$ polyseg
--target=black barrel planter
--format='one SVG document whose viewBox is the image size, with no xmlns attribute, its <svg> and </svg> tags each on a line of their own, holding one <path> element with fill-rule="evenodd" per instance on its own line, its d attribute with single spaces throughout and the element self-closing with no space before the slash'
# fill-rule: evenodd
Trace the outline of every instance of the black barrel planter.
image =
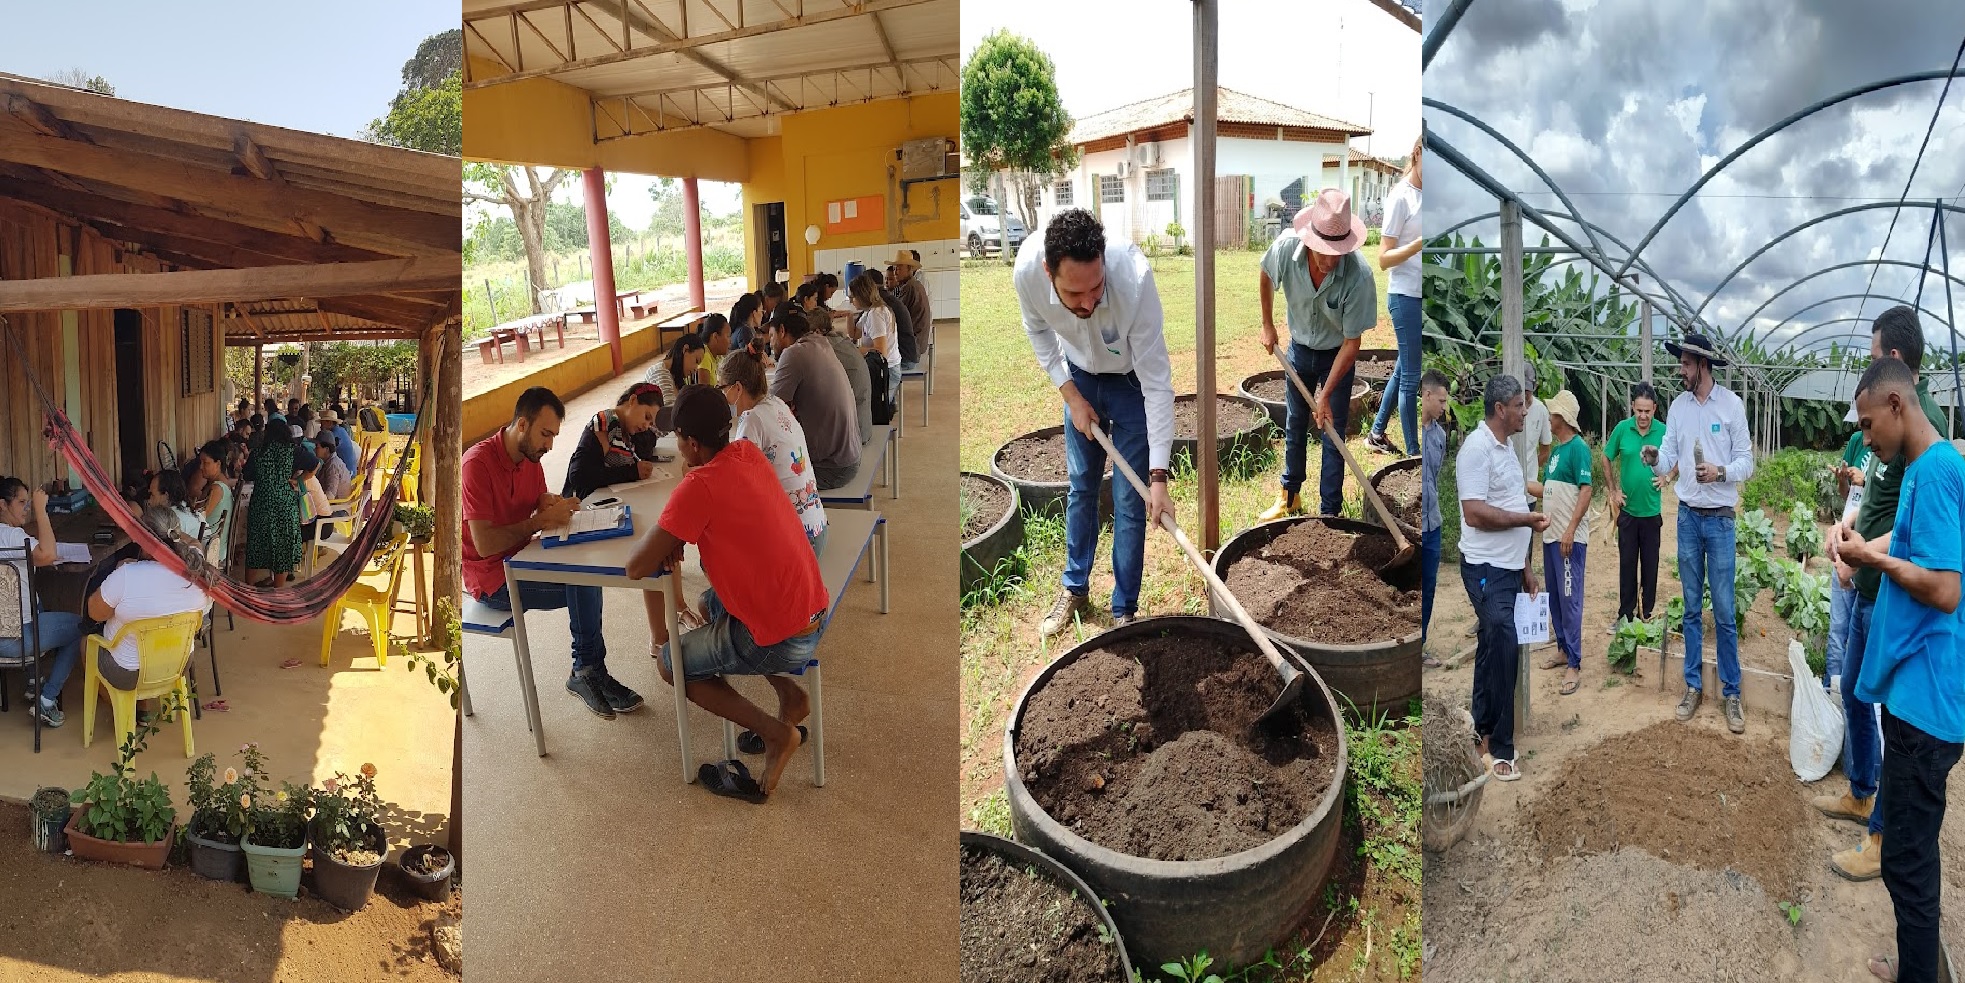
<svg viewBox="0 0 1965 983">
<path fill-rule="evenodd" d="M 455 871 L 455 859 L 448 851 L 438 845 L 424 844 L 410 847 L 399 856 L 396 863 L 399 872 L 412 890 L 425 899 L 435 901 L 444 901 L 449 898 L 452 888 L 452 876 Z M 422 868 L 423 858 L 433 854 L 440 855 L 441 867 L 433 873 L 425 872 Z"/>
<path fill-rule="evenodd" d="M 1005 489 L 1009 502 L 1008 509 L 988 529 L 961 545 L 960 591 L 965 596 L 979 584 L 988 580 L 1004 560 L 1014 555 L 1024 542 L 1024 524 L 1017 486 L 997 476 L 964 471 L 960 476 L 991 483 Z"/>
<path fill-rule="evenodd" d="M 1005 788 L 1016 838 L 1068 866 L 1108 903 L 1135 963 L 1156 966 L 1205 950 L 1219 962 L 1239 965 L 1254 962 L 1302 927 L 1318 900 L 1335 857 L 1342 821 L 1342 794 L 1348 774 L 1348 747 L 1334 697 L 1314 671 L 1303 698 L 1333 722 L 1338 744 L 1336 770 L 1330 786 L 1302 823 L 1254 849 L 1201 861 L 1162 861 L 1124 854 L 1091 842 L 1047 815 L 1022 782 L 1014 751 L 1029 698 L 1057 672 L 1086 654 L 1118 640 L 1156 636 L 1169 631 L 1214 638 L 1254 648 L 1239 625 L 1213 618 L 1183 615 L 1146 618 L 1101 634 L 1064 653 L 1043 670 L 1020 695 L 1004 735 Z"/>
<path fill-rule="evenodd" d="M 1273 642 L 1290 647 L 1314 667 L 1331 688 L 1365 713 L 1401 708 L 1422 690 L 1422 633 L 1417 629 L 1409 636 L 1369 644 L 1349 645 L 1320 643 L 1265 628 Z M 1357 520 L 1327 516 L 1286 518 L 1253 526 L 1224 543 L 1213 560 L 1216 574 L 1225 580 L 1230 567 L 1241 557 L 1257 551 L 1299 522 L 1319 522 L 1348 533 L 1387 535 L 1382 528 Z M 1418 587 L 1421 565 L 1415 558 L 1394 581 L 1403 590 Z M 1220 609 L 1219 601 L 1212 602 L 1216 610 Z"/>
<path fill-rule="evenodd" d="M 1264 408 L 1276 428 L 1280 430 L 1286 426 L 1286 402 L 1281 395 L 1271 398 L 1262 394 L 1262 386 L 1288 385 L 1281 368 L 1256 373 L 1244 378 L 1238 385 L 1238 394 L 1252 400 Z M 1360 378 L 1354 378 L 1350 414 L 1347 427 L 1348 436 L 1357 436 L 1362 430 L 1367 414 L 1377 410 L 1372 398 L 1374 391 L 1372 383 Z M 1306 377 L 1305 382 L 1314 388 L 1318 384 Z"/>
<path fill-rule="evenodd" d="M 1354 372 L 1358 378 L 1371 382 L 1376 390 L 1382 392 L 1386 390 L 1391 377 L 1396 370 L 1397 348 L 1386 349 L 1360 349 L 1356 357 Z"/>
<path fill-rule="evenodd" d="M 1096 912 L 1105 929 L 1118 944 L 1116 950 L 1121 970 L 1120 983 L 1133 980 L 1133 969 L 1123 937 L 1109 908 L 1086 882 L 1070 869 L 1040 851 L 1010 839 L 979 831 L 961 830 L 960 844 L 998 854 L 1008 860 L 1034 867 L 1087 902 Z"/>
<path fill-rule="evenodd" d="M 1023 509 L 1032 514 L 1039 514 L 1053 509 L 1060 515 L 1064 512 L 1069 490 L 1068 479 L 1054 482 L 1033 480 L 1009 473 L 1002 466 L 1005 449 L 1012 443 L 1027 438 L 1044 438 L 1063 434 L 1063 425 L 1054 425 L 1026 433 L 1007 441 L 992 455 L 991 474 L 1014 487 Z M 1103 520 L 1112 516 L 1112 475 L 1109 469 L 1101 486 L 1100 515 Z"/>
<path fill-rule="evenodd" d="M 1397 473 L 1418 472 L 1423 464 L 1422 459 L 1416 456 L 1392 462 L 1371 473 L 1367 478 L 1374 488 L 1378 488 L 1380 482 L 1384 477 Z M 1367 523 L 1383 529 L 1384 525 L 1376 509 L 1366 503 L 1363 512 Z M 1418 544 L 1421 533 L 1417 527 L 1400 521 L 1401 530 L 1411 543 Z M 1390 498 L 1385 499 L 1388 508 L 1397 509 L 1396 504 Z"/>
<path fill-rule="evenodd" d="M 1268 415 L 1268 408 L 1259 401 L 1243 395 L 1218 393 L 1217 400 L 1245 405 L 1256 416 L 1251 425 L 1237 432 L 1216 435 L 1217 462 L 1231 461 L 1239 450 L 1254 455 L 1272 440 L 1271 419 Z M 1183 438 L 1176 433 L 1172 443 L 1172 455 L 1177 458 L 1184 450 L 1191 461 L 1198 462 L 1199 438 Z M 1176 395 L 1174 405 L 1195 404 L 1198 400 L 1198 394 Z"/>
</svg>

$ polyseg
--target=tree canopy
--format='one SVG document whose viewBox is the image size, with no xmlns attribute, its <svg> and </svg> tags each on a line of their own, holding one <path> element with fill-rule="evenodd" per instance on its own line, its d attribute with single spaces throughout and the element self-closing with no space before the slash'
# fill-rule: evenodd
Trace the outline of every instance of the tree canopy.
<svg viewBox="0 0 1965 983">
<path fill-rule="evenodd" d="M 374 142 L 455 156 L 461 155 L 462 125 L 461 99 L 462 79 L 462 31 L 451 30 L 426 38 L 402 69 L 403 86 L 391 103 L 386 115 L 371 122 L 364 137 Z"/>
</svg>

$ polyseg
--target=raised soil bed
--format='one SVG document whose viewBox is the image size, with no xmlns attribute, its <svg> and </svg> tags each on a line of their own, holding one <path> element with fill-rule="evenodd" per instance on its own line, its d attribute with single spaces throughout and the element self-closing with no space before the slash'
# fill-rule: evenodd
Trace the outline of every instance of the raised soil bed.
<svg viewBox="0 0 1965 983">
<path fill-rule="evenodd" d="M 1409 541 L 1417 543 L 1421 534 L 1420 526 L 1423 502 L 1422 463 L 1421 458 L 1411 457 L 1388 464 L 1369 476 L 1372 485 L 1399 522 L 1402 531 Z M 1363 513 L 1367 522 L 1375 526 L 1383 525 L 1378 512 L 1366 503 Z"/>
<path fill-rule="evenodd" d="M 1247 397 L 1223 394 L 1216 394 L 1216 453 L 1218 462 L 1232 461 L 1237 454 L 1255 455 L 1271 440 L 1270 419 L 1262 404 Z M 1185 394 L 1174 397 L 1174 436 L 1171 453 L 1176 457 L 1184 450 L 1192 461 L 1198 462 L 1198 412 L 1200 404 L 1197 394 Z"/>
<path fill-rule="evenodd" d="M 992 457 L 991 474 L 1015 487 L 1023 509 L 1034 514 L 1055 508 L 1060 513 L 1064 510 L 1069 490 L 1069 475 L 1063 426 L 1057 425 L 1039 429 L 1012 439 L 1001 446 Z M 1110 516 L 1113 477 L 1109 461 L 1101 492 L 1101 517 Z"/>
<path fill-rule="evenodd" d="M 1264 408 L 1276 428 L 1283 429 L 1287 421 L 1285 394 L 1290 384 L 1280 369 L 1256 373 L 1243 379 L 1237 388 L 1240 394 L 1253 400 Z M 1376 412 L 1375 390 L 1370 382 L 1362 378 L 1354 377 L 1353 392 L 1347 424 L 1347 436 L 1355 437 L 1362 433 L 1368 414 Z M 1319 384 L 1306 378 L 1314 392 Z"/>
<path fill-rule="evenodd" d="M 1108 901 L 1135 963 L 1155 965 L 1203 950 L 1230 963 L 1252 962 L 1300 928 L 1318 897 L 1336 849 L 1347 751 L 1334 699 L 1318 679 L 1285 723 L 1256 731 L 1252 725 L 1275 697 L 1281 682 L 1241 628 L 1218 619 L 1176 616 L 1145 619 L 1090 639 L 1058 658 L 1037 677 L 1020 699 L 1005 734 L 1005 783 L 1017 838 L 1065 864 Z"/>
<path fill-rule="evenodd" d="M 960 590 L 965 595 L 990 578 L 1003 561 L 1015 554 L 1024 541 L 1024 525 L 1016 486 L 992 475 L 962 472 L 960 476 L 960 492 L 965 518 L 962 532 Z"/>
<path fill-rule="evenodd" d="M 961 832 L 961 981 L 970 983 L 1126 983 L 1131 979 L 1131 967 L 1111 916 L 1094 892 L 1076 875 L 1042 853 L 1001 837 L 970 831 Z"/>
<path fill-rule="evenodd" d="M 1397 547 L 1386 531 L 1356 520 L 1336 517 L 1301 517 L 1257 525 L 1233 538 L 1216 554 L 1215 570 L 1242 604 L 1278 644 L 1289 646 L 1317 668 L 1331 688 L 1364 711 L 1380 708 L 1397 711 L 1421 690 L 1420 564 L 1416 561 L 1382 574 L 1374 572 L 1394 555 Z"/>
</svg>

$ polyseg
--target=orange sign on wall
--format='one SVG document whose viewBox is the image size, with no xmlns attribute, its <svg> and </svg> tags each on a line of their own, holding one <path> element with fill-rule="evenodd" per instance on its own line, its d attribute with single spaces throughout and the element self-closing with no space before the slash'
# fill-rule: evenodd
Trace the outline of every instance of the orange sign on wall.
<svg viewBox="0 0 1965 983">
<path fill-rule="evenodd" d="M 824 231 L 828 234 L 877 231 L 885 230 L 884 196 L 869 196 L 828 201 L 826 205 Z"/>
</svg>

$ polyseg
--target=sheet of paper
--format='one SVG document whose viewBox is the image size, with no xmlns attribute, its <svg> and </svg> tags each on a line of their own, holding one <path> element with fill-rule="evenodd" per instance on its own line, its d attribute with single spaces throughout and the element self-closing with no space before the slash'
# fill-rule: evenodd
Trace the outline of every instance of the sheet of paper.
<svg viewBox="0 0 1965 983">
<path fill-rule="evenodd" d="M 844 202 L 844 207 L 843 214 L 846 219 L 856 219 L 858 214 L 857 203 L 857 199 L 849 199 Z"/>
<path fill-rule="evenodd" d="M 85 544 L 57 542 L 57 563 L 83 563 L 90 562 L 93 557 L 89 546 Z"/>
<path fill-rule="evenodd" d="M 583 509 L 575 512 L 567 528 L 567 535 L 578 535 L 584 533 L 613 529 L 619 525 L 623 512 L 620 505 L 595 509 Z"/>
<path fill-rule="evenodd" d="M 1545 592 L 1534 594 L 1518 593 L 1515 608 L 1515 625 L 1519 644 L 1538 644 L 1550 641 L 1550 595 Z"/>
<path fill-rule="evenodd" d="M 836 201 L 827 203 L 827 218 L 828 224 L 836 224 L 841 221 L 841 204 Z"/>
</svg>

